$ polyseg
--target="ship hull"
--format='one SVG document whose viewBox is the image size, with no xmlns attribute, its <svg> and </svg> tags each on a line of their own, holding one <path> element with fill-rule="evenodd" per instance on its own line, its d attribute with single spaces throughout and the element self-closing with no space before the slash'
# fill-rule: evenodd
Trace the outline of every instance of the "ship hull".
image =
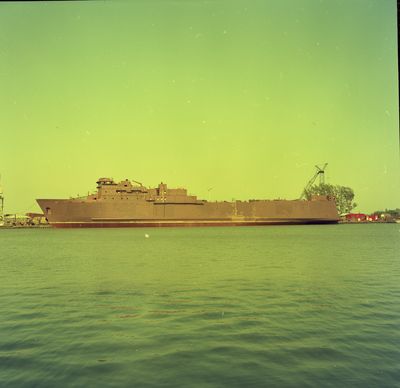
<svg viewBox="0 0 400 388">
<path fill-rule="evenodd" d="M 338 221 L 326 220 L 317 220 L 313 221 L 307 220 L 273 220 L 269 221 L 259 221 L 237 222 L 233 221 L 217 222 L 211 222 L 207 221 L 201 222 L 192 222 L 188 221 L 180 222 L 173 221 L 169 222 L 136 222 L 132 223 L 128 222 L 107 222 L 103 223 L 95 222 L 89 222 L 85 223 L 79 222 L 55 222 L 51 223 L 52 226 L 58 228 L 132 228 L 175 227 L 218 227 L 247 226 L 287 225 L 323 224 L 337 224 Z"/>
<path fill-rule="evenodd" d="M 38 202 L 51 225 L 58 228 L 152 227 L 200 227 L 223 226 L 254 226 L 277 225 L 322 224 L 330 224 L 339 222 L 334 201 L 295 201 L 283 200 L 273 201 L 265 200 L 225 202 L 206 202 L 199 204 L 184 204 L 136 202 L 132 201 L 89 202 L 84 200 L 43 200 L 39 199 Z"/>
</svg>

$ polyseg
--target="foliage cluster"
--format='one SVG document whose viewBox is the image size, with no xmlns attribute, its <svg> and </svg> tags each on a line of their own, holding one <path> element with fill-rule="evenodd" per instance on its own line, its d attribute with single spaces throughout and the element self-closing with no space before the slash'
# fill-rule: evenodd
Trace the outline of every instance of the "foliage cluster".
<svg viewBox="0 0 400 388">
<path fill-rule="evenodd" d="M 310 200 L 312 195 L 325 195 L 330 196 L 335 198 L 336 204 L 337 209 L 339 214 L 350 213 L 357 205 L 353 200 L 355 195 L 353 189 L 344 186 L 321 183 L 321 184 L 312 186 L 304 191 L 305 198 Z"/>
<path fill-rule="evenodd" d="M 392 209 L 378 210 L 373 213 L 375 215 L 387 214 L 394 218 L 400 218 L 400 208 L 395 208 L 397 209 Z"/>
</svg>

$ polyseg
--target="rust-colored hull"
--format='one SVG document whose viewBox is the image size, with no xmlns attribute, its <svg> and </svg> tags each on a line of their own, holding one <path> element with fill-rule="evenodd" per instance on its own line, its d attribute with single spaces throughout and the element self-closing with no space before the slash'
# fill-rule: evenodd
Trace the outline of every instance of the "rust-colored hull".
<svg viewBox="0 0 400 388">
<path fill-rule="evenodd" d="M 192 222 L 188 221 L 182 222 L 137 222 L 133 223 L 127 222 L 106 222 L 102 223 L 96 222 L 82 222 L 84 223 L 76 222 L 65 223 L 63 222 L 59 223 L 55 222 L 51 223 L 52 226 L 58 228 L 130 228 L 134 227 L 138 228 L 147 227 L 219 227 L 246 226 L 287 225 L 321 224 L 335 224 L 338 222 L 334 220 L 320 220 L 316 221 L 310 220 L 293 220 L 289 221 L 277 220 L 270 220 L 272 221 L 250 222 L 204 222 Z"/>
<path fill-rule="evenodd" d="M 55 227 L 72 228 L 95 227 L 99 228 L 110 227 L 185 227 L 208 226 L 251 226 L 274 225 L 315 224 L 337 223 L 338 217 L 335 202 L 327 198 L 320 197 L 309 201 L 301 200 L 261 200 L 208 202 L 186 193 L 186 189 L 170 189 L 164 184 L 160 184 L 158 189 L 150 189 L 143 186 L 134 186 L 128 180 L 117 183 L 107 178 L 101 178 L 98 182 L 98 192 L 83 198 L 65 199 L 38 199 L 37 201 L 51 225 Z"/>
</svg>

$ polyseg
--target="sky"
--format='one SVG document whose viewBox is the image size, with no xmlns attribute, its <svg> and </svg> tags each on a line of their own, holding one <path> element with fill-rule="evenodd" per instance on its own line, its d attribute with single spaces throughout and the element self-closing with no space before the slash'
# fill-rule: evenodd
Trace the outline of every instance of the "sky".
<svg viewBox="0 0 400 388">
<path fill-rule="evenodd" d="M 359 212 L 400 207 L 400 185 L 396 0 L 217 0 L 213 1 L 144 0 L 139 1 L 30 2 L 0 3 L 0 171 L 5 200 L 5 213 L 39 211 L 35 198 L 67 198 L 95 190 L 97 178 L 134 179 L 153 187 L 162 181 L 173 187 L 186 187 L 190 193 L 209 200 L 298 198 L 318 165 L 327 162 L 326 182 L 353 188 Z"/>
</svg>

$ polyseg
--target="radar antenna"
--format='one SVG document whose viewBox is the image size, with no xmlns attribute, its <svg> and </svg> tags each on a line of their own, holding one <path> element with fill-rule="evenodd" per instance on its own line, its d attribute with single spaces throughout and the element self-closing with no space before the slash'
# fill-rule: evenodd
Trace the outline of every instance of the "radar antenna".
<svg viewBox="0 0 400 388">
<path fill-rule="evenodd" d="M 303 199 L 304 198 L 307 191 L 308 190 L 309 190 L 314 183 L 318 176 L 319 176 L 319 183 L 320 185 L 325 183 L 325 170 L 328 164 L 329 163 L 325 163 L 322 167 L 315 165 L 316 171 L 314 175 L 312 177 L 308 182 L 303 191 L 299 199 Z"/>
</svg>

